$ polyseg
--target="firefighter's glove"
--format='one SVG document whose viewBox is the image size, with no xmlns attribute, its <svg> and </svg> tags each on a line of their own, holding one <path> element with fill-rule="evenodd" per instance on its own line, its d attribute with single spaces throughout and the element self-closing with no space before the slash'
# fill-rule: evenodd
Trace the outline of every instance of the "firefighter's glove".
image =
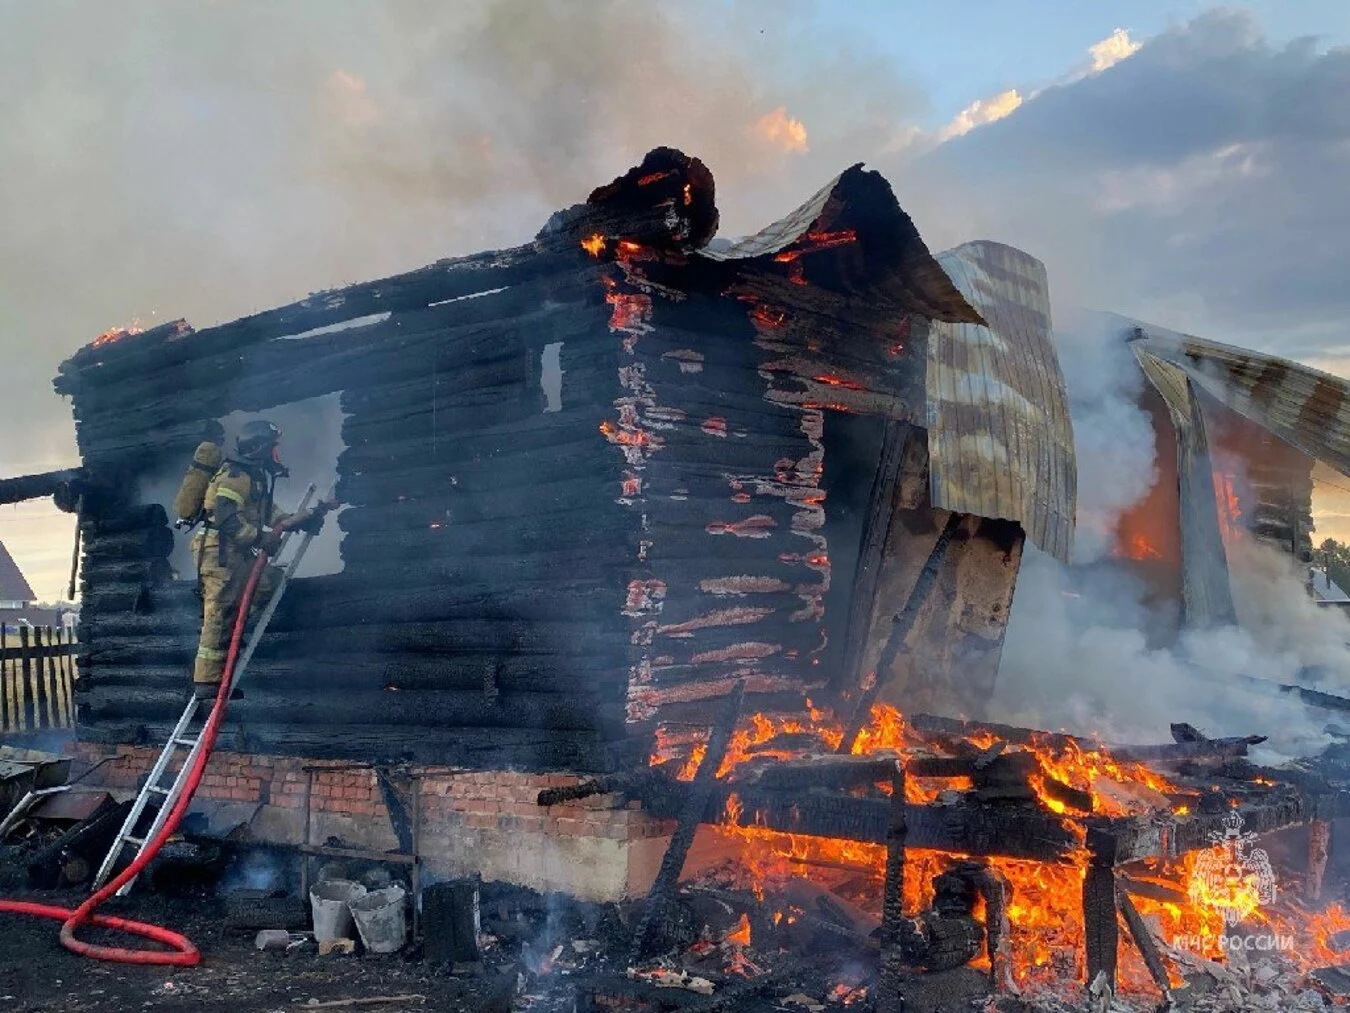
<svg viewBox="0 0 1350 1013">
<path fill-rule="evenodd" d="M 295 531 L 311 535 L 318 535 L 323 527 L 325 518 L 323 513 L 317 513 L 306 512 L 288 523 L 288 528 Z"/>
<path fill-rule="evenodd" d="M 280 548 L 284 532 L 280 530 L 273 529 L 262 536 L 259 545 L 259 550 L 269 556 L 275 556 Z"/>
</svg>

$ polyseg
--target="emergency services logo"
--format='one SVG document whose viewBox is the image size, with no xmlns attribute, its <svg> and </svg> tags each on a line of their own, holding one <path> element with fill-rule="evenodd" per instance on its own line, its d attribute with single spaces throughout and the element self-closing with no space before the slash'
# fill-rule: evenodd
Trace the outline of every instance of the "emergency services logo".
<svg viewBox="0 0 1350 1013">
<path fill-rule="evenodd" d="M 1234 810 L 1229 812 L 1223 820 L 1224 832 L 1210 832 L 1210 839 L 1215 848 L 1198 855 L 1188 891 L 1191 901 L 1199 906 L 1206 906 L 1222 914 L 1225 924 L 1230 928 L 1246 920 L 1263 906 L 1275 903 L 1277 889 L 1275 876 L 1269 856 L 1265 850 L 1254 846 L 1257 839 L 1256 833 L 1243 832 L 1244 819 Z"/>
</svg>

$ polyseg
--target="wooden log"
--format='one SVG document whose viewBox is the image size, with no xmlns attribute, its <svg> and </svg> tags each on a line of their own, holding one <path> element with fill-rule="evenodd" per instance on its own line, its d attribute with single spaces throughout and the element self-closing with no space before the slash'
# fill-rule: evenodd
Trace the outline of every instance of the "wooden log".
<svg viewBox="0 0 1350 1013">
<path fill-rule="evenodd" d="M 87 346 L 61 366 L 57 393 L 75 394 L 83 381 L 109 386 L 131 377 L 178 366 L 204 354 L 234 351 L 256 343 L 378 313 L 414 309 L 471 294 L 519 284 L 556 271 L 562 260 L 539 256 L 534 246 L 522 246 L 510 250 L 490 251 L 454 260 L 445 260 L 408 273 L 332 291 L 316 293 L 303 300 L 186 337 L 176 323 L 98 347 Z"/>
<path fill-rule="evenodd" d="M 321 681 L 292 689 L 255 681 L 250 672 L 244 698 L 231 704 L 231 716 L 240 723 L 289 724 L 339 728 L 355 716 L 391 729 L 436 723 L 448 727 L 603 730 L 610 739 L 623 734 L 622 699 L 581 693 L 503 693 L 490 699 L 480 692 L 431 690 L 394 692 L 377 689 L 345 689 L 340 700 L 323 692 Z M 95 675 L 91 685 L 82 689 L 80 700 L 91 721 L 111 722 L 125 719 L 168 720 L 183 707 L 190 678 L 186 671 L 180 671 L 176 687 L 105 686 Z"/>
<path fill-rule="evenodd" d="M 1125 921 L 1130 937 L 1141 954 L 1151 978 L 1162 994 L 1164 1006 L 1170 1005 L 1172 1001 L 1170 979 L 1149 928 L 1126 891 L 1118 889 L 1117 896 L 1118 908 Z"/>
<path fill-rule="evenodd" d="M 881 937 L 882 941 L 881 963 L 877 989 L 877 1013 L 905 1013 L 904 982 L 906 962 L 904 950 L 908 935 L 903 909 L 904 893 L 905 851 L 908 833 L 906 797 L 906 770 L 898 765 L 891 774 L 892 789 L 886 838 L 887 849 L 883 890 Z"/>
<path fill-rule="evenodd" d="M 1111 745 L 1104 747 L 1116 760 L 1158 763 L 1165 763 L 1246 756 L 1249 747 L 1267 741 L 1265 736 L 1252 735 L 1250 736 L 1153 745 Z"/>
<path fill-rule="evenodd" d="M 65 469 L 51 472 L 16 477 L 7 479 L 0 479 L 0 506 L 57 495 L 63 487 L 82 478 L 83 474 L 82 469 Z"/>
<path fill-rule="evenodd" d="M 406 762 L 468 767 L 472 769 L 508 769 L 533 772 L 605 772 L 632 762 L 632 746 L 624 740 L 606 741 L 601 735 L 570 730 L 451 728 L 433 725 L 413 726 L 393 731 L 383 725 L 355 723 L 326 728 L 287 724 L 266 725 L 251 723 L 243 727 L 227 720 L 217 747 L 223 751 L 268 755 L 301 756 L 317 760 L 332 759 L 394 763 Z M 93 743 L 162 745 L 172 728 L 171 722 L 125 721 L 93 724 L 81 721 L 81 739 Z"/>
<path fill-rule="evenodd" d="M 1086 951 L 1086 984 L 1092 984 L 1100 973 L 1104 973 L 1113 995 L 1116 987 L 1119 935 L 1114 872 L 1111 865 L 1095 859 L 1087 865 L 1082 890 L 1082 902 Z"/>
<path fill-rule="evenodd" d="M 124 504 L 97 512 L 85 512 L 82 516 L 82 528 L 90 539 L 154 528 L 167 527 L 170 522 L 164 505 L 153 503 L 149 504 Z"/>
<path fill-rule="evenodd" d="M 724 758 L 740 713 L 745 684 L 739 681 L 727 701 L 721 721 L 712 728 L 705 754 L 687 791 L 676 828 L 648 894 L 640 921 L 634 934 L 633 957 L 635 961 L 643 958 L 654 941 L 654 931 L 665 916 L 698 826 L 702 822 L 715 785 L 716 774 Z"/>
<path fill-rule="evenodd" d="M 668 147 L 650 150 L 640 164 L 612 182 L 593 191 L 586 202 L 555 214 L 536 238 L 545 245 L 576 248 L 594 236 L 605 240 L 624 241 L 661 250 L 693 250 L 705 245 L 716 232 L 718 220 L 712 175 L 700 160 Z"/>
<path fill-rule="evenodd" d="M 173 532 L 166 527 L 150 527 L 120 533 L 87 538 L 85 545 L 86 560 L 93 562 L 143 560 L 168 556 L 174 548 Z"/>
</svg>

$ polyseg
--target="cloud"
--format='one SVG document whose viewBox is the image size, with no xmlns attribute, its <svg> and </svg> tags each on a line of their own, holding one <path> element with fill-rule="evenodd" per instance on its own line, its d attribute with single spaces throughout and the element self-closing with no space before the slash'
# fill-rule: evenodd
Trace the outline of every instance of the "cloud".
<svg viewBox="0 0 1350 1013">
<path fill-rule="evenodd" d="M 783 106 L 759 118 L 754 125 L 755 132 L 768 143 L 786 152 L 803 153 L 809 151 L 806 126 L 800 121 L 789 116 Z"/>
<path fill-rule="evenodd" d="M 976 100 L 965 108 L 947 125 L 938 132 L 937 139 L 939 143 L 965 134 L 977 127 L 1000 120 L 1012 113 L 1022 105 L 1024 97 L 1015 89 L 1008 89 L 988 99 Z"/>
<path fill-rule="evenodd" d="M 1343 284 L 1343 267 L 1350 257 L 1350 144 L 1350 49 L 1323 49 L 1307 38 L 1276 48 L 1247 14 L 1217 10 L 1143 42 L 1132 54 L 1103 70 L 1028 97 L 1014 113 L 942 144 L 907 167 L 897 165 L 925 238 L 940 246 L 981 235 L 1011 243 L 1046 260 L 1054 296 L 1170 323 L 1239 344 L 1252 343 L 1285 354 L 1316 355 L 1320 346 L 1350 343 L 1350 289 Z M 1128 47 L 1114 43 L 1103 52 L 1118 54 Z M 1167 314 L 1184 307 L 1186 320 Z"/>
<path fill-rule="evenodd" d="M 1133 40 L 1127 30 L 1116 28 L 1111 35 L 1088 48 L 1091 59 L 1091 73 L 1100 73 L 1132 55 L 1140 49 L 1143 44 Z"/>
</svg>

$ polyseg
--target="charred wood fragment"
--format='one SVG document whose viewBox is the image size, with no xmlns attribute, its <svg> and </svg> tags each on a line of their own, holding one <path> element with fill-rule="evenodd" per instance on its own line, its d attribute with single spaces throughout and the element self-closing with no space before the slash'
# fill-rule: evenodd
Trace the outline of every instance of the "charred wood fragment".
<svg viewBox="0 0 1350 1013">
<path fill-rule="evenodd" d="M 840 753 L 850 753 L 870 715 L 871 709 L 895 661 L 915 623 L 922 607 L 936 582 L 943 558 L 967 515 L 952 512 L 949 516 L 928 557 L 903 608 L 895 615 L 892 626 L 881 652 L 872 684 L 860 694 L 848 727 L 838 749 Z"/>
<path fill-rule="evenodd" d="M 672 900 L 677 883 L 698 826 L 702 821 L 714 788 L 717 771 L 723 760 L 740 713 L 745 686 L 744 681 L 738 683 L 727 702 L 721 721 L 712 729 L 706 752 L 688 789 L 676 830 L 667 848 L 657 875 L 649 892 L 640 922 L 635 933 L 633 952 L 635 960 L 644 957 L 653 941 L 653 932 Z"/>
<path fill-rule="evenodd" d="M 1117 893 L 1117 900 L 1120 913 L 1124 920 L 1130 936 L 1143 959 L 1151 978 L 1160 991 L 1165 1004 L 1170 1003 L 1172 999 L 1170 979 L 1150 930 L 1127 892 L 1121 888 Z"/>
</svg>

